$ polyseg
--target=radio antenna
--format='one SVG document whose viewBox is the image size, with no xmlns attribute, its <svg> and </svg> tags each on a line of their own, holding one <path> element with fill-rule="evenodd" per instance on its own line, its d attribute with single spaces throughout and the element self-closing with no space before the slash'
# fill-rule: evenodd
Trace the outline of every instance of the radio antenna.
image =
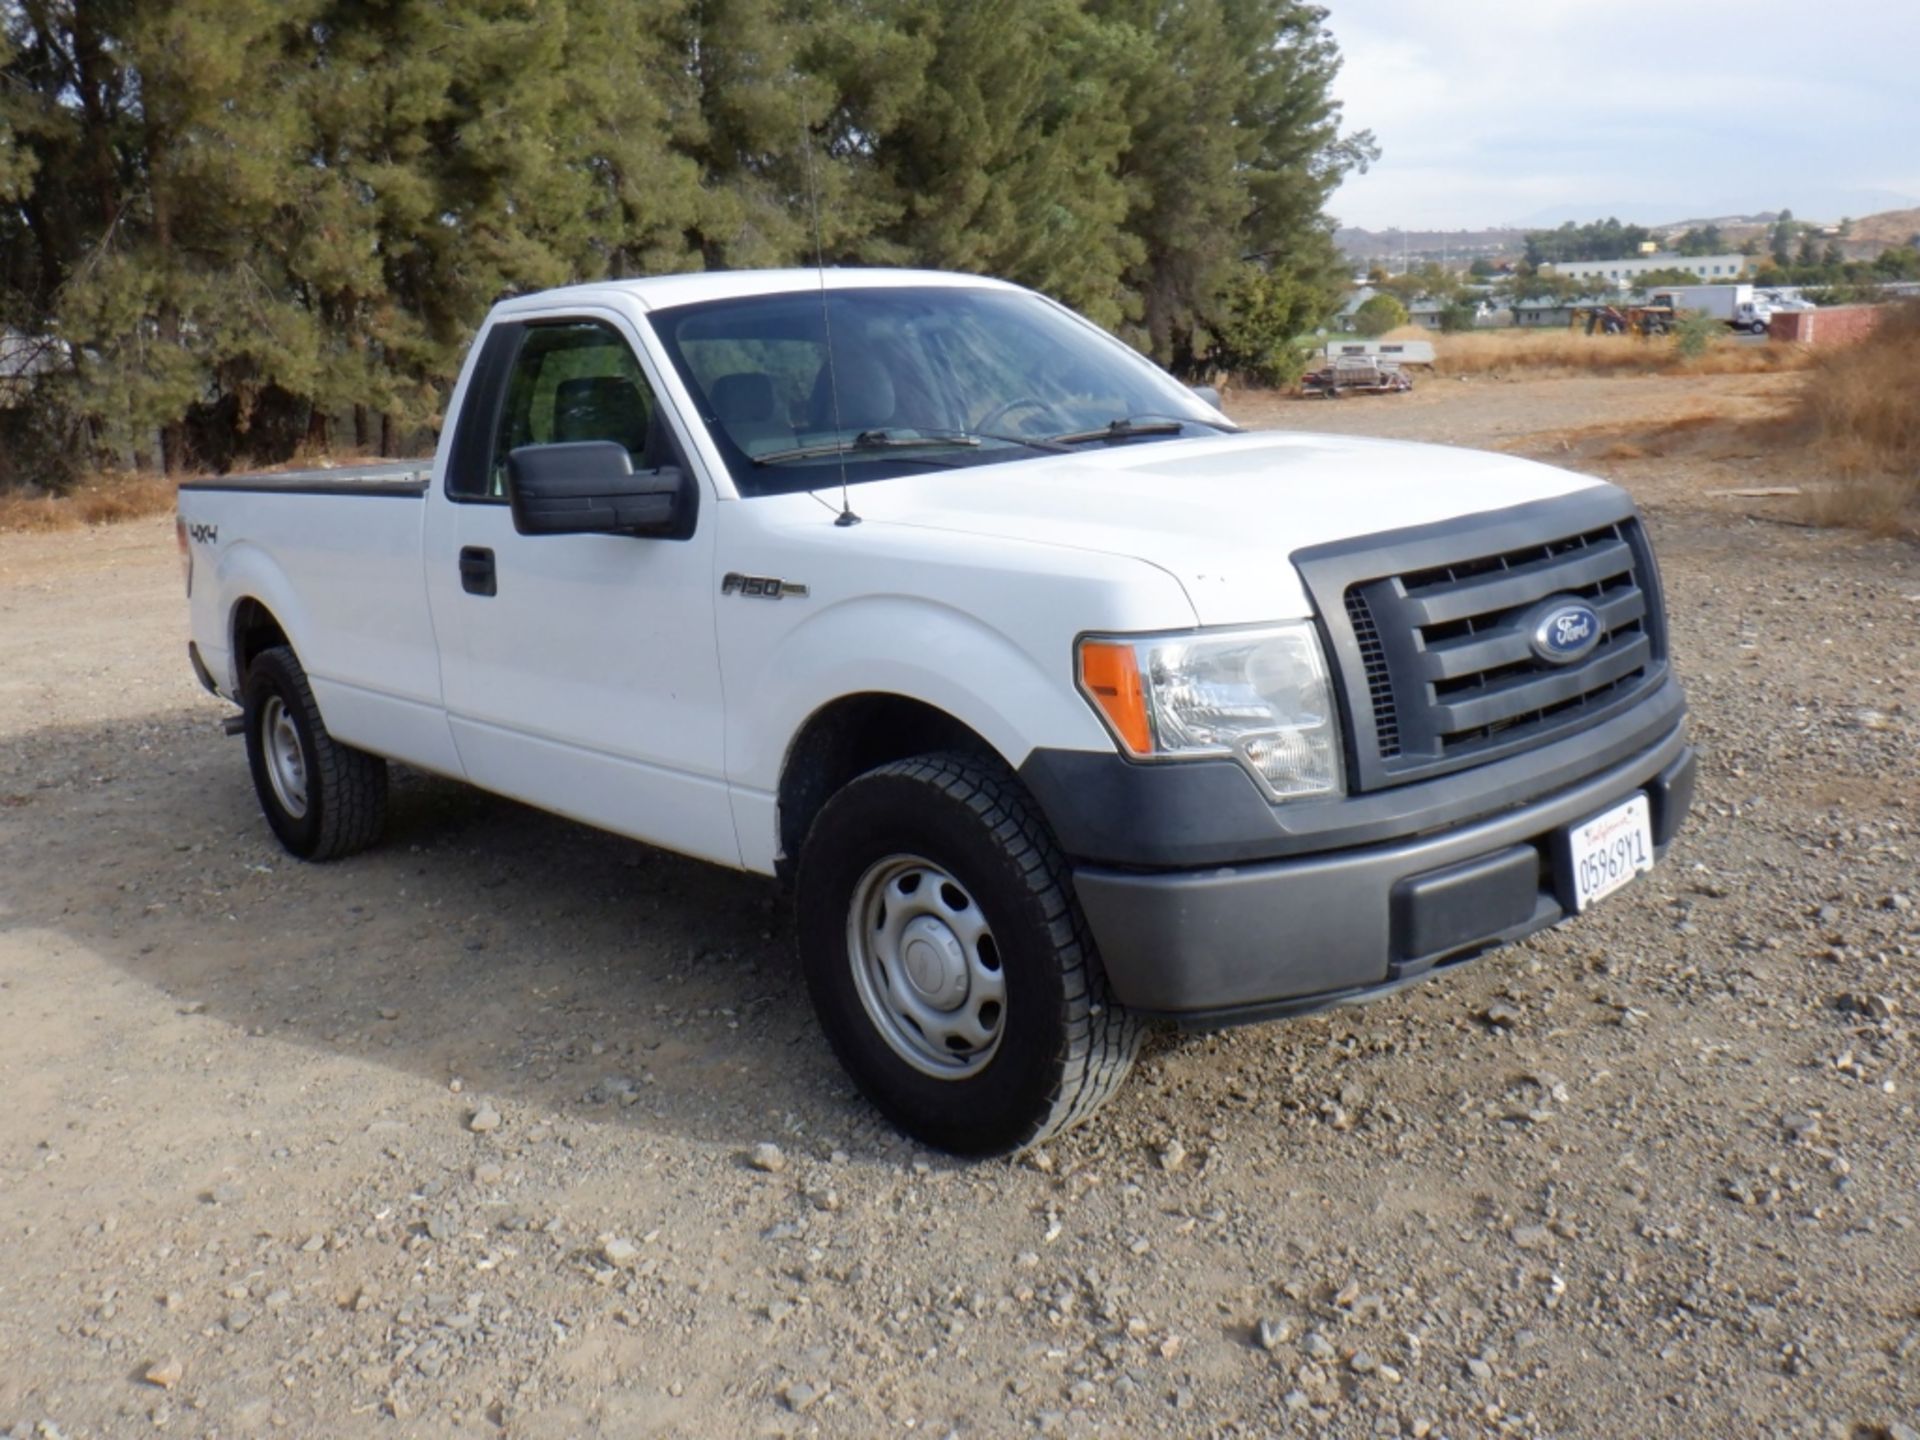
<svg viewBox="0 0 1920 1440">
<path fill-rule="evenodd" d="M 818 277 L 831 411 L 836 439 L 842 431 L 824 262 L 824 253 L 812 154 L 812 137 L 810 129 L 802 125 L 803 154 L 816 253 L 816 271 Z M 838 456 L 842 496 L 842 504 L 834 524 L 843 528 L 859 524 L 861 518 L 851 511 L 845 448 L 841 441 Z"/>
</svg>

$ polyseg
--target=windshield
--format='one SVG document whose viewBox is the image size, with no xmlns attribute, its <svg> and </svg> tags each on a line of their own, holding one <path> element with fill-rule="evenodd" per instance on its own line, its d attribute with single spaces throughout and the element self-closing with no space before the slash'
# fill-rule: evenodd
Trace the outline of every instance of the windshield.
<svg viewBox="0 0 1920 1440">
<path fill-rule="evenodd" d="M 1027 459 L 1090 446 L 1153 442 L 1226 428 L 1194 394 L 1122 343 L 1028 292 L 966 287 L 882 287 L 796 292 L 692 304 L 655 311 L 649 318 L 717 443 L 741 494 L 751 496 L 838 485 L 843 464 L 850 484 L 945 468 Z"/>
</svg>

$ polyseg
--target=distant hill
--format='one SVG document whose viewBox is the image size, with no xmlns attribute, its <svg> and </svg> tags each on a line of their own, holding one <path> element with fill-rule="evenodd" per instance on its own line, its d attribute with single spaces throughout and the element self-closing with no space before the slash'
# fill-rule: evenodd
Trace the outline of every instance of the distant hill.
<svg viewBox="0 0 1920 1440">
<path fill-rule="evenodd" d="M 1916 235 L 1920 235 L 1920 207 L 1887 211 L 1854 220 L 1847 239 L 1853 243 L 1870 243 L 1885 247 L 1898 246 L 1910 243 Z"/>
<path fill-rule="evenodd" d="M 1335 246 L 1357 266 L 1376 260 L 1397 261 L 1404 250 L 1410 259 L 1471 259 L 1516 256 L 1524 249 L 1524 230 L 1504 227 L 1452 230 L 1376 231 L 1358 227 L 1340 227 L 1334 233 Z"/>
<path fill-rule="evenodd" d="M 1524 250 L 1526 230 L 1556 228 L 1548 224 L 1523 228 L 1507 226 L 1480 229 L 1380 231 L 1345 226 L 1335 230 L 1335 245 L 1357 269 L 1379 262 L 1395 270 L 1403 253 L 1410 263 L 1430 260 L 1469 261 L 1480 257 L 1492 260 L 1517 258 Z M 1909 244 L 1920 231 L 1920 207 L 1885 211 L 1852 219 L 1848 236 L 1841 246 L 1849 258 L 1872 258 L 1885 248 Z M 1717 225 L 1729 248 L 1738 248 L 1750 239 L 1766 237 L 1781 212 L 1770 210 L 1751 213 L 1708 216 L 1646 225 L 1662 241 L 1672 241 L 1687 231 Z M 1838 224 L 1838 217 L 1824 220 L 1797 214 L 1795 218 L 1822 228 Z M 1631 223 L 1636 217 L 1614 211 L 1600 211 L 1592 219 L 1614 214 Z"/>
</svg>

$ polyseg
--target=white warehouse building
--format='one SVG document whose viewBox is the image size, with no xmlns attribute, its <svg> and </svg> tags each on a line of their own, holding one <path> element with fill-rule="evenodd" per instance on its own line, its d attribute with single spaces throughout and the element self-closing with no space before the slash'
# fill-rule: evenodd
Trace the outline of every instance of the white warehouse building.
<svg viewBox="0 0 1920 1440">
<path fill-rule="evenodd" d="M 1750 257 L 1735 253 L 1701 256 L 1685 256 L 1667 253 L 1599 261 L 1551 262 L 1540 266 L 1542 271 L 1576 279 L 1603 279 L 1622 284 L 1630 284 L 1639 277 L 1651 272 L 1678 268 L 1695 272 L 1703 282 L 1734 281 L 1752 264 Z"/>
</svg>

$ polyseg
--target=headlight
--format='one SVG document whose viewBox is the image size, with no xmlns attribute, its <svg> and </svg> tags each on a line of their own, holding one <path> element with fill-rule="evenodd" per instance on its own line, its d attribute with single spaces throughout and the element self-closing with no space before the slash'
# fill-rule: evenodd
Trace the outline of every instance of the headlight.
<svg viewBox="0 0 1920 1440">
<path fill-rule="evenodd" d="M 1343 792 L 1337 718 L 1325 663 L 1311 622 L 1298 621 L 1263 628 L 1142 637 L 1088 637 L 1078 647 L 1079 685 L 1127 751 L 1138 759 L 1232 756 L 1244 764 L 1274 799 L 1337 795 Z"/>
</svg>

